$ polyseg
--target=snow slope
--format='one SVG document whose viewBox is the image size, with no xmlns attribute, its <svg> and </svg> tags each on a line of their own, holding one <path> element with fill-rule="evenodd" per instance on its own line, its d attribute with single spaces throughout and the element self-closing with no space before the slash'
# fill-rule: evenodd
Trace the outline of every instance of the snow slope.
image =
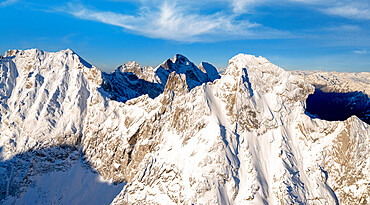
<svg viewBox="0 0 370 205">
<path fill-rule="evenodd" d="M 0 200 L 20 203 L 24 200 L 35 200 L 35 196 L 46 196 L 38 199 L 38 203 L 53 202 L 57 196 L 63 202 L 73 200 L 81 204 L 87 198 L 83 194 L 91 195 L 96 193 L 108 202 L 119 187 L 124 187 L 111 203 L 116 204 L 319 204 L 365 204 L 369 203 L 369 125 L 354 116 L 344 121 L 331 122 L 312 118 L 305 114 L 305 99 L 315 90 L 312 85 L 271 63 L 265 58 L 242 54 L 232 57 L 223 77 L 218 76 L 213 66 L 203 63 L 198 67 L 183 56 L 177 55 L 155 68 L 147 67 L 143 68 L 135 62 L 129 62 L 119 67 L 111 74 L 103 73 L 70 50 L 51 53 L 33 49 L 22 51 L 9 51 L 0 62 L 1 74 L 0 82 L 1 110 L 0 138 L 1 156 L 0 169 L 4 173 L 0 179 L 2 190 Z M 81 198 L 60 187 L 73 187 L 76 181 L 82 181 L 89 189 L 81 193 Z M 93 174 L 85 174 L 88 169 L 96 170 L 103 179 L 122 184 L 118 185 L 97 185 Z M 64 180 L 61 186 L 45 185 L 48 177 Z M 56 194 L 44 194 L 48 190 Z M 15 164 L 19 171 L 13 172 Z M 80 168 L 81 161 L 85 168 Z"/>
<path fill-rule="evenodd" d="M 124 183 L 116 185 L 103 181 L 98 174 L 93 172 L 78 160 L 74 165 L 67 170 L 63 171 L 56 171 L 50 172 L 40 175 L 34 177 L 34 183 L 23 193 L 18 197 L 8 197 L 2 204 L 109 204 L 120 191 L 124 185 Z"/>
</svg>

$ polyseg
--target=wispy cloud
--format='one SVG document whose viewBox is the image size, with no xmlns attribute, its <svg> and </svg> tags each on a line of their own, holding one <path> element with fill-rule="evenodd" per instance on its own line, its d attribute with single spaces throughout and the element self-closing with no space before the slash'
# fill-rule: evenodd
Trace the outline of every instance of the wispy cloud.
<svg viewBox="0 0 370 205">
<path fill-rule="evenodd" d="M 370 1 L 366 0 L 328 0 L 324 1 L 320 0 L 291 0 L 289 1 L 305 4 L 311 6 L 312 8 L 322 12 L 328 15 L 337 16 L 349 19 L 354 19 L 358 20 L 362 19 L 366 20 L 370 20 Z"/>
<path fill-rule="evenodd" d="M 326 14 L 331 15 L 338 16 L 350 19 L 359 19 L 370 20 L 370 0 L 324 0 L 326 1 L 318 0 L 283 0 L 279 1 L 269 0 L 230 0 L 234 7 L 234 11 L 248 13 L 252 9 L 260 5 L 266 4 L 275 5 L 279 5 L 292 3 L 306 5 L 314 9 L 322 12 Z"/>
<path fill-rule="evenodd" d="M 339 26 L 326 27 L 322 28 L 324 29 L 322 30 L 339 32 L 342 31 L 342 32 L 345 31 L 350 32 L 355 31 L 359 31 L 362 29 L 359 26 L 355 25 L 337 25 Z"/>
<path fill-rule="evenodd" d="M 340 5 L 326 8 L 323 11 L 328 14 L 339 16 L 351 19 L 359 19 L 370 20 L 370 7 L 369 3 L 362 4 L 350 3 L 351 4 L 344 5 Z"/>
<path fill-rule="evenodd" d="M 367 54 L 370 52 L 366 49 L 361 49 L 363 50 L 354 50 L 353 53 L 358 54 Z"/>
<path fill-rule="evenodd" d="M 264 2 L 265 1 L 257 0 L 231 0 L 232 8 L 233 6 L 233 11 L 236 13 L 248 13 L 256 6 Z"/>
<path fill-rule="evenodd" d="M 83 5 L 75 5 L 70 4 L 65 8 L 59 10 L 69 13 L 78 18 L 100 22 L 121 27 L 129 31 L 152 38 L 180 41 L 185 42 L 208 41 L 214 41 L 234 39 L 251 39 L 286 38 L 290 33 L 270 28 L 267 28 L 259 24 L 250 22 L 246 19 L 237 20 L 238 15 L 233 13 L 228 13 L 223 11 L 207 14 L 200 14 L 189 6 L 195 6 L 188 3 L 181 5 L 165 1 L 157 7 L 150 4 L 144 4 L 138 10 L 137 15 L 129 15 L 107 11 L 101 11 L 94 9 L 90 9 Z"/>
<path fill-rule="evenodd" d="M 17 2 L 19 0 L 5 0 L 0 2 L 0 7 L 3 7 L 11 5 Z"/>
<path fill-rule="evenodd" d="M 131 1 L 138 5 L 138 7 L 135 14 L 119 13 L 90 7 L 84 4 L 69 3 L 63 8 L 56 9 L 56 10 L 68 13 L 77 18 L 95 21 L 121 27 L 126 31 L 152 38 L 171 40 L 185 42 L 208 42 L 224 40 L 247 39 L 279 39 L 296 37 L 292 33 L 265 26 L 257 22 L 250 21 L 255 13 L 258 13 L 258 8 L 263 5 L 274 6 L 283 4 L 288 6 L 304 6 L 309 9 L 315 10 L 331 16 L 339 16 L 345 18 L 359 20 L 370 20 L 370 1 L 366 0 L 282 0 L 278 2 L 274 0 L 205 0 L 201 1 L 197 0 L 178 1 L 162 0 L 113 0 L 116 1 Z M 352 31 L 356 29 L 356 25 L 347 25 L 340 28 L 331 28 L 331 31 L 343 29 Z M 217 4 L 224 5 L 218 9 L 214 9 L 212 12 L 202 10 Z"/>
</svg>

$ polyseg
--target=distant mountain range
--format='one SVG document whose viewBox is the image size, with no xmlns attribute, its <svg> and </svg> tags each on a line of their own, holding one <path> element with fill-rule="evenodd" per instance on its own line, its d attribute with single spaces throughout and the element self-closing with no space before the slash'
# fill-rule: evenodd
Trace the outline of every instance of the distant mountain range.
<svg viewBox="0 0 370 205">
<path fill-rule="evenodd" d="M 366 123 L 370 116 L 369 99 L 370 74 L 307 72 L 300 71 L 290 72 L 270 63 L 266 58 L 242 54 L 233 57 L 222 76 L 210 63 L 201 63 L 198 67 L 184 56 L 178 54 L 155 68 L 141 66 L 135 62 L 128 62 L 111 73 L 102 72 L 69 49 L 53 53 L 30 48 L 30 50 L 10 50 L 0 58 L 0 149 L 1 153 L 0 172 L 0 203 L 7 204 L 249 204 L 370 204 L 370 126 Z M 331 110 L 346 114 L 342 120 L 342 115 L 333 114 Z"/>
</svg>

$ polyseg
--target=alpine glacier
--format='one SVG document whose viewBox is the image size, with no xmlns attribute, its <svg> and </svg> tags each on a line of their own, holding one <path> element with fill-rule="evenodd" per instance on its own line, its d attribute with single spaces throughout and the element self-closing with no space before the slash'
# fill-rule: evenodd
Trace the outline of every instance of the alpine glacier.
<svg viewBox="0 0 370 205">
<path fill-rule="evenodd" d="M 354 115 L 343 121 L 326 121 L 306 114 L 306 100 L 315 90 L 313 85 L 273 64 L 263 57 L 241 54 L 232 58 L 224 74 L 220 76 L 215 67 L 208 63 L 203 63 L 198 67 L 181 54 L 167 60 L 157 67 L 141 67 L 137 62 L 128 62 L 109 74 L 102 72 L 69 49 L 53 53 L 30 48 L 30 50 L 9 50 L 0 61 L 0 149 L 1 153 L 0 170 L 0 204 L 21 204 L 26 202 L 44 204 L 94 203 L 131 204 L 366 204 L 370 203 L 370 126 Z"/>
</svg>

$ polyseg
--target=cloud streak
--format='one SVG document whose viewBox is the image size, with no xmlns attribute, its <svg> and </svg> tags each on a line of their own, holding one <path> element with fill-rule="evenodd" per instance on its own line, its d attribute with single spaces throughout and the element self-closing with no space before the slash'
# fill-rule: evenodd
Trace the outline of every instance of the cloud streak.
<svg viewBox="0 0 370 205">
<path fill-rule="evenodd" d="M 197 41 L 208 42 L 235 39 L 258 39 L 281 38 L 285 38 L 290 35 L 289 33 L 266 27 L 256 23 L 252 23 L 245 19 L 237 20 L 238 15 L 231 13 L 227 13 L 222 11 L 209 14 L 201 14 L 193 11 L 195 10 L 190 8 L 191 4 L 185 5 L 179 5 L 175 3 L 164 2 L 158 6 L 150 6 L 150 4 L 144 4 L 145 6 L 140 7 L 136 15 L 129 15 L 105 11 L 90 9 L 82 5 L 77 6 L 70 4 L 61 10 L 81 19 L 90 20 L 121 27 L 128 31 L 141 35 L 153 38 L 171 40 L 185 42 L 199 42 Z"/>
<path fill-rule="evenodd" d="M 353 53 L 358 54 L 367 54 L 370 52 L 366 49 L 361 49 L 363 50 L 354 50 Z"/>
<path fill-rule="evenodd" d="M 77 18 L 94 21 L 117 26 L 122 27 L 125 31 L 151 38 L 170 40 L 184 42 L 210 42 L 227 40 L 250 39 L 281 39 L 292 38 L 298 36 L 286 31 L 278 30 L 249 20 L 256 13 L 258 13 L 258 8 L 262 6 L 267 6 L 274 7 L 282 4 L 287 6 L 287 9 L 300 5 L 323 13 L 332 16 L 337 16 L 350 19 L 359 20 L 370 20 L 370 2 L 367 0 L 329 0 L 325 1 L 315 0 L 283 0 L 278 3 L 273 0 L 207 0 L 201 1 L 197 0 L 177 1 L 141 0 L 137 1 L 129 0 L 122 0 L 123 2 L 131 1 L 138 5 L 136 13 L 131 15 L 109 11 L 105 11 L 89 7 L 83 4 L 75 4 L 69 3 L 63 8 L 55 9 L 72 15 Z M 210 12 L 205 12 L 202 10 L 220 4 L 223 6 Z"/>
<path fill-rule="evenodd" d="M 230 0 L 234 7 L 234 11 L 238 11 L 239 13 L 243 12 L 247 13 L 252 9 L 261 5 L 268 5 L 266 4 L 274 5 L 295 4 L 299 4 L 311 7 L 311 8 L 319 11 L 328 15 L 337 16 L 346 18 L 350 19 L 365 20 L 370 20 L 370 0 L 324 0 L 326 1 L 318 0 L 282 0 L 278 2 L 273 0 Z"/>
<path fill-rule="evenodd" d="M 13 4 L 17 2 L 19 0 L 4 0 L 6 1 L 1 1 L 0 3 L 0 7 L 5 7 Z"/>
<path fill-rule="evenodd" d="M 332 7 L 327 8 L 323 10 L 326 13 L 332 15 L 340 16 L 345 18 L 352 19 L 370 20 L 370 7 L 369 3 L 360 5 L 362 4 L 350 3 L 352 4 L 343 5 L 339 5 Z"/>
</svg>

